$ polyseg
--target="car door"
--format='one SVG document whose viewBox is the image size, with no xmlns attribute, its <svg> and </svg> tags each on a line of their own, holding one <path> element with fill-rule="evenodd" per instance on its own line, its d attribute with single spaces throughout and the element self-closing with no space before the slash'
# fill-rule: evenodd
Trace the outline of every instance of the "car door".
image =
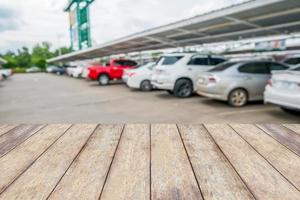
<svg viewBox="0 0 300 200">
<path fill-rule="evenodd" d="M 197 82 L 198 77 L 201 73 L 205 72 L 213 68 L 214 67 L 209 64 L 209 57 L 206 55 L 193 55 L 187 65 L 187 71 L 189 78 L 191 78 L 193 81 L 195 87 L 196 84 L 196 80 Z"/>
<path fill-rule="evenodd" d="M 117 79 L 121 79 L 123 74 L 124 66 L 125 65 L 124 61 L 118 60 L 114 62 L 113 66 L 111 66 L 111 73 L 110 73 L 112 77 L 112 78 Z"/>
<path fill-rule="evenodd" d="M 250 62 L 240 66 L 238 70 L 241 76 L 242 76 L 241 85 L 243 87 L 248 91 L 250 100 L 262 100 L 263 98 L 263 93 L 268 80 L 269 80 L 271 76 L 269 68 L 269 63 L 267 62 Z"/>
</svg>

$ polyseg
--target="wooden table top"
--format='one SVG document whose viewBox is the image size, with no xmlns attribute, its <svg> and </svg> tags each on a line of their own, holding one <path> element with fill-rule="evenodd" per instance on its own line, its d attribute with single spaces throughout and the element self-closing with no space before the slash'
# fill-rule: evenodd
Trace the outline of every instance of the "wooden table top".
<svg viewBox="0 0 300 200">
<path fill-rule="evenodd" d="M 300 200 L 300 125 L 294 124 L 277 125 L 273 124 L 256 125 L 250 124 L 151 124 L 109 124 L 49 124 L 45 125 L 19 124 L 10 125 L 2 124 L 0 128 L 0 199 L 40 199 L 105 199 L 118 200 L 169 199 L 242 200 L 255 199 L 268 200 L 272 199 L 281 200 Z"/>
</svg>

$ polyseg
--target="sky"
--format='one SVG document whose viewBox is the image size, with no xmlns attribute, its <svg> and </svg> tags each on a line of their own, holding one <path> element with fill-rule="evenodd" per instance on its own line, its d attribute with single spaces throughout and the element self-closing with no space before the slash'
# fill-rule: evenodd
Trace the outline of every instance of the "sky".
<svg viewBox="0 0 300 200">
<path fill-rule="evenodd" d="M 140 31 L 180 20 L 239 3 L 243 2 L 247 0 L 159 0 L 96 0 L 91 6 L 90 16 L 91 14 L 91 32 L 93 45 L 99 44 Z M 68 0 L 0 0 L 0 53 L 4 53 L 9 50 L 14 51 L 23 46 L 31 47 L 40 42 L 47 41 L 52 43 L 53 47 L 66 46 L 70 46 L 69 31 L 69 21 L 68 14 L 62 11 Z"/>
</svg>

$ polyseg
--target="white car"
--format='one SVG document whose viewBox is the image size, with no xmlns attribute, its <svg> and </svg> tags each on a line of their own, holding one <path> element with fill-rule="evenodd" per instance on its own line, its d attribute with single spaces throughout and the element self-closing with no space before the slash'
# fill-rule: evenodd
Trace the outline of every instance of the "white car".
<svg viewBox="0 0 300 200">
<path fill-rule="evenodd" d="M 75 70 L 76 66 L 70 66 L 66 68 L 66 73 L 67 75 L 72 77 Z"/>
<path fill-rule="evenodd" d="M 136 69 L 132 69 L 128 70 L 125 71 L 123 77 L 123 81 L 127 83 L 128 87 L 142 90 L 143 91 L 150 91 L 154 88 L 153 87 L 151 83 L 151 78 L 156 64 L 155 62 L 151 62 L 147 64 Z"/>
<path fill-rule="evenodd" d="M 52 73 L 53 71 L 56 67 L 57 66 L 48 66 L 46 69 L 47 74 L 48 73 Z"/>
<path fill-rule="evenodd" d="M 12 76 L 13 73 L 12 69 L 0 69 L 0 75 L 1 75 L 3 79 L 5 79 L 11 76 Z"/>
<path fill-rule="evenodd" d="M 265 103 L 269 103 L 277 105 L 281 107 L 282 109 L 287 110 L 299 110 L 300 112 L 300 66 L 299 66 L 295 68 L 294 69 L 282 72 L 274 72 L 266 88 L 264 95 L 264 99 Z"/>
<path fill-rule="evenodd" d="M 196 85 L 197 79 L 200 73 L 205 72 L 213 68 L 217 65 L 225 61 L 224 57 L 217 56 L 198 53 L 174 53 L 163 55 L 158 62 L 153 74 L 151 83 L 155 87 L 159 89 L 167 90 L 171 94 L 173 94 L 177 97 L 181 98 L 185 98 L 191 96 L 196 90 Z"/>
<path fill-rule="evenodd" d="M 26 73 L 37 73 L 41 72 L 41 69 L 39 67 L 33 66 L 33 67 L 26 69 Z"/>
<path fill-rule="evenodd" d="M 78 66 L 70 67 L 67 68 L 67 74 L 72 77 L 76 78 L 80 78 L 82 77 L 86 78 L 88 74 L 85 73 L 88 73 L 84 71 L 87 67 L 88 66 L 79 65 Z M 86 74 L 83 74 L 84 73 Z"/>
</svg>

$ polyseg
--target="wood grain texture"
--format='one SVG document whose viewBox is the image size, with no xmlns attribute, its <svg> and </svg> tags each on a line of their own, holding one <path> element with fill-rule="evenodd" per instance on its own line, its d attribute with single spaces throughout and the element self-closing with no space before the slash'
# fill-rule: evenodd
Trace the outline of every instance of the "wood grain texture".
<svg viewBox="0 0 300 200">
<path fill-rule="evenodd" d="M 11 124 L 9 125 L 0 125 L 0 136 L 1 136 L 9 131 L 14 128 L 18 126 L 16 125 Z"/>
<path fill-rule="evenodd" d="M 78 124 L 80 125 L 75 125 L 70 129 L 53 145 L 20 177 L 9 187 L 0 195 L 0 199 L 40 199 L 46 199 L 68 168 L 74 159 L 78 154 L 94 130 L 97 125 L 90 125 Z"/>
<path fill-rule="evenodd" d="M 123 127 L 123 125 L 103 125 L 99 126 L 89 141 L 85 149 L 84 150 L 70 168 L 52 194 L 49 199 L 53 199 L 76 200 L 74 199 L 83 200 L 97 200 L 99 197 L 103 186 L 105 182 L 105 178 L 107 174 L 119 141 Z"/>
<path fill-rule="evenodd" d="M 186 153 L 184 147 L 177 129 L 176 125 L 151 125 L 151 132 L 151 177 L 152 199 L 155 200 L 161 199 L 163 200 L 186 199 L 193 199 L 197 200 L 202 199 L 202 196 L 198 186 Z"/>
<path fill-rule="evenodd" d="M 204 125 L 208 130 L 229 160 L 235 168 L 255 197 L 256 199 L 260 199 L 293 200 L 300 200 L 300 192 L 293 186 L 278 172 L 244 140 L 231 128 L 227 125 Z"/>
<path fill-rule="evenodd" d="M 265 158 L 282 174 L 289 180 L 293 183 L 294 186 L 300 190 L 300 175 L 298 172 L 300 168 L 300 157 L 295 154 L 275 140 L 264 132 L 253 125 L 248 124 L 233 124 L 232 127 L 237 132 L 251 145 Z"/>
<path fill-rule="evenodd" d="M 106 199 L 127 200 L 131 199 L 146 200 L 150 199 L 150 139 L 150 130 L 149 125 L 138 124 L 140 125 L 126 125 L 121 139 L 114 159 L 103 190 L 101 197 L 102 200 Z"/>
<path fill-rule="evenodd" d="M 178 125 L 181 134 L 189 156 L 190 158 L 204 198 L 206 200 L 234 200 L 241 199 L 245 200 L 254 199 L 254 198 L 226 158 L 215 143 L 205 128 L 201 125 Z"/>
<path fill-rule="evenodd" d="M 282 125 L 289 129 L 295 132 L 296 133 L 300 134 L 300 124 L 284 124 Z"/>
<path fill-rule="evenodd" d="M 0 137 L 0 157 L 1 157 L 23 142 L 27 139 L 34 134 L 44 126 L 45 125 L 21 125 L 14 128 L 12 129 L 5 134 Z"/>
<path fill-rule="evenodd" d="M 0 158 L 0 193 L 10 184 L 11 184 L 16 177 L 17 177 L 33 163 L 44 151 L 64 133 L 71 125 L 60 125 L 50 125 L 44 128 L 38 132 L 33 136 L 17 147 L 8 154 Z"/>
<path fill-rule="evenodd" d="M 300 156 L 300 135 L 283 126 L 274 124 L 267 124 L 263 125 L 258 125 L 260 128 L 272 137 L 295 153 L 299 156 Z"/>
</svg>

